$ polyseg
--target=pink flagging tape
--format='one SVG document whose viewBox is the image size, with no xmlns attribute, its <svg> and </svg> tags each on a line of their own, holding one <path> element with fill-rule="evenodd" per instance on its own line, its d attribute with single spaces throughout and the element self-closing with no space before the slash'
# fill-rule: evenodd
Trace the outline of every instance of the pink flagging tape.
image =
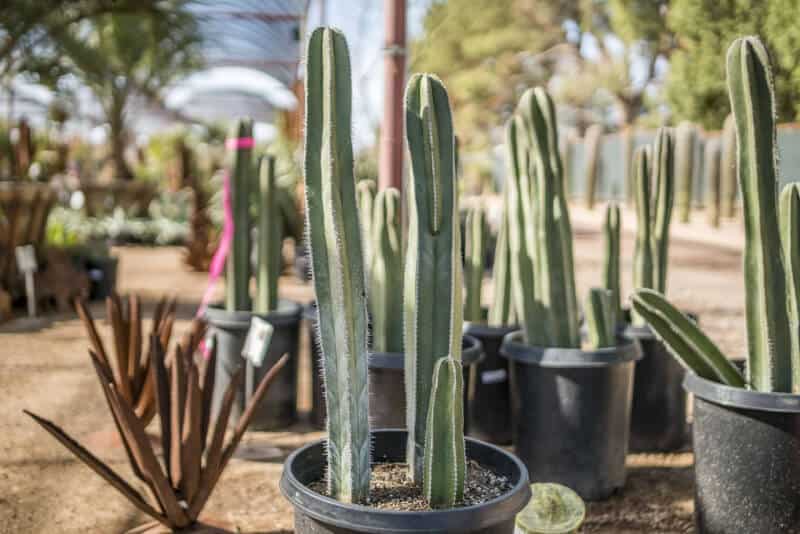
<svg viewBox="0 0 800 534">
<path fill-rule="evenodd" d="M 230 150 L 243 149 L 253 148 L 255 144 L 254 138 L 250 137 L 243 138 L 230 138 L 226 140 L 226 148 Z"/>
</svg>

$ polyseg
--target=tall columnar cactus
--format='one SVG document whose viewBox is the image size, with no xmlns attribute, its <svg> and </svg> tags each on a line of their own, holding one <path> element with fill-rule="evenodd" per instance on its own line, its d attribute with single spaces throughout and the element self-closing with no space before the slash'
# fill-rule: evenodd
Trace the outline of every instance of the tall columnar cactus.
<svg viewBox="0 0 800 534">
<path fill-rule="evenodd" d="M 466 465 L 465 447 L 463 423 L 463 374 L 461 361 L 448 357 L 442 357 L 436 363 L 434 369 L 425 443 L 424 458 L 423 491 L 426 499 L 433 508 L 450 508 L 463 499 Z"/>
<path fill-rule="evenodd" d="M 706 197 L 706 209 L 708 221 L 711 226 L 717 228 L 720 223 L 721 201 L 720 160 L 720 143 L 719 139 L 710 139 L 706 141 L 704 156 L 704 168 L 703 173 L 706 183 L 707 190 Z"/>
<path fill-rule="evenodd" d="M 800 388 L 800 183 L 791 183 L 784 187 L 780 196 L 780 228 L 787 278 L 787 301 L 790 320 L 790 327 L 792 347 L 792 373 L 793 389 Z"/>
<path fill-rule="evenodd" d="M 736 201 L 738 190 L 738 185 L 736 167 L 737 144 L 736 127 L 733 115 L 731 114 L 725 118 L 721 139 L 721 157 L 720 170 L 721 192 L 721 216 L 727 218 L 731 218 L 735 216 L 736 212 Z"/>
<path fill-rule="evenodd" d="M 266 155 L 261 158 L 259 165 L 259 183 L 257 269 L 256 301 L 253 309 L 258 313 L 267 313 L 276 309 L 278 305 L 278 281 L 282 265 L 282 249 L 283 227 L 276 182 L 275 157 L 270 155 Z"/>
<path fill-rule="evenodd" d="M 650 175 L 650 147 L 638 147 L 634 155 L 635 176 L 635 202 L 637 217 L 637 228 L 634 253 L 633 278 L 633 288 L 652 288 L 654 284 L 653 252 L 652 245 Z M 632 316 L 634 324 L 644 325 L 644 319 L 638 316 L 634 310 Z"/>
<path fill-rule="evenodd" d="M 323 356 L 326 403 L 327 407 L 328 455 L 327 483 L 330 495 L 343 502 L 366 503 L 369 493 L 370 467 L 370 440 L 368 419 L 367 344 L 367 311 L 360 230 L 357 212 L 351 131 L 351 74 L 347 44 L 343 33 L 329 28 L 316 28 L 310 36 L 306 57 L 306 112 L 304 165 L 307 225 L 311 248 L 313 275 L 319 313 L 318 340 Z"/>
<path fill-rule="evenodd" d="M 465 225 L 465 262 L 464 274 L 466 291 L 464 315 L 465 320 L 473 322 L 479 322 L 483 321 L 481 305 L 481 292 L 488 234 L 485 212 L 481 205 L 470 207 L 467 211 Z"/>
<path fill-rule="evenodd" d="M 737 131 L 737 168 L 744 209 L 746 243 L 744 252 L 746 312 L 749 355 L 749 382 L 757 389 L 763 391 L 791 391 L 791 358 L 785 357 L 792 352 L 786 294 L 786 275 L 782 256 L 776 199 L 777 184 L 773 84 L 767 51 L 758 38 L 748 37 L 735 40 L 729 49 L 727 58 L 728 88 Z"/>
<path fill-rule="evenodd" d="M 412 181 L 408 190 L 408 241 L 404 282 L 405 377 L 407 407 L 408 449 L 408 462 L 413 479 L 421 483 L 427 419 L 435 361 L 445 355 L 460 361 L 463 308 L 459 224 L 454 152 L 454 140 L 451 111 L 446 89 L 438 78 L 427 74 L 416 74 L 408 81 L 405 97 L 406 135 L 411 157 Z"/>
<path fill-rule="evenodd" d="M 403 313 L 402 289 L 403 285 L 403 257 L 400 203 L 400 192 L 394 188 L 380 190 L 375 199 L 375 209 L 373 217 L 373 247 L 372 264 L 370 270 L 370 290 L 368 298 L 372 322 L 372 350 L 376 352 L 403 352 L 403 333 L 402 324 L 398 319 Z"/>
<path fill-rule="evenodd" d="M 630 206 L 634 204 L 634 188 L 635 175 L 633 158 L 635 145 L 635 137 L 633 129 L 629 127 L 623 130 L 621 134 L 622 151 L 622 163 L 624 167 L 624 192 L 626 205 Z"/>
<path fill-rule="evenodd" d="M 227 259 L 226 272 L 226 307 L 227 311 L 251 310 L 249 287 L 251 274 L 250 257 L 250 225 L 249 202 L 253 171 L 252 150 L 248 143 L 235 142 L 241 139 L 252 139 L 253 126 L 251 119 L 240 119 L 232 131 L 233 145 L 229 150 L 229 160 L 228 164 L 234 227 L 234 235 L 230 252 Z"/>
<path fill-rule="evenodd" d="M 362 179 L 357 184 L 357 203 L 361 228 L 361 236 L 364 252 L 364 265 L 367 266 L 367 273 L 372 263 L 372 241 L 373 219 L 376 191 L 376 184 L 374 180 L 368 179 Z"/>
<path fill-rule="evenodd" d="M 611 293 L 612 305 L 615 315 L 615 320 L 620 320 L 622 316 L 621 299 L 620 268 L 620 252 L 621 222 L 620 209 L 618 205 L 612 202 L 607 207 L 604 228 L 604 257 L 603 276 L 604 288 Z"/>
<path fill-rule="evenodd" d="M 494 266 L 492 271 L 493 293 L 493 298 L 489 307 L 488 324 L 494 326 L 507 326 L 515 323 L 515 315 L 512 297 L 511 254 L 509 243 L 508 187 L 506 183 L 504 190 L 501 220 L 495 249 Z M 511 180 L 510 176 L 506 180 Z"/>
<path fill-rule="evenodd" d="M 601 146 L 603 130 L 602 125 L 596 124 L 592 124 L 586 131 L 584 138 L 584 176 L 585 180 L 586 208 L 593 209 L 596 202 L 596 196 L 600 171 L 600 166 Z"/>
<path fill-rule="evenodd" d="M 669 232 L 674 200 L 674 146 L 673 135 L 670 129 L 660 128 L 653 143 L 651 166 L 653 202 L 652 240 L 654 267 L 654 288 L 663 294 L 666 290 L 669 242 Z"/>
<path fill-rule="evenodd" d="M 591 288 L 588 294 L 584 308 L 587 330 L 588 346 L 592 349 L 597 349 L 614 346 L 616 342 L 616 331 L 617 315 L 614 309 L 613 293 L 603 288 Z"/>
<path fill-rule="evenodd" d="M 531 172 L 536 178 L 533 200 L 537 205 L 532 211 L 536 214 L 536 251 L 534 257 L 538 263 L 536 288 L 544 326 L 544 336 L 540 339 L 528 339 L 528 342 L 545 346 L 576 347 L 580 345 L 572 247 L 572 233 L 563 181 L 563 169 L 558 148 L 558 137 L 554 103 L 548 93 L 542 88 L 533 88 L 523 94 L 519 106 L 524 122 L 531 154 Z"/>
<path fill-rule="evenodd" d="M 696 128 L 691 122 L 681 121 L 675 131 L 675 164 L 676 186 L 676 200 L 680 222 L 687 223 L 690 219 L 692 203 L 694 164 L 695 149 L 698 141 Z"/>
</svg>

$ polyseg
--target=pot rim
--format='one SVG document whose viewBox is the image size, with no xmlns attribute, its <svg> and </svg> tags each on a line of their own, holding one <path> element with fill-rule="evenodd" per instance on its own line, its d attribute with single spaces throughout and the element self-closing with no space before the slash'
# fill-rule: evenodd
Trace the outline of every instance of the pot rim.
<svg viewBox="0 0 800 534">
<path fill-rule="evenodd" d="M 401 352 L 369 352 L 369 369 L 380 369 L 403 370 L 405 365 L 405 353 Z M 462 334 L 462 366 L 470 366 L 479 363 L 485 358 L 481 341 L 475 337 L 467 334 Z"/>
<path fill-rule="evenodd" d="M 503 520 L 499 511 L 488 516 L 486 510 L 501 505 L 510 519 L 524 507 L 530 498 L 529 478 L 527 469 L 520 459 L 500 447 L 469 437 L 465 437 L 467 448 L 474 447 L 486 448 L 509 459 L 521 475 L 509 491 L 484 503 L 462 507 L 436 510 L 414 511 L 383 510 L 363 505 L 343 503 L 313 491 L 297 479 L 292 468 L 298 457 L 313 447 L 325 446 L 325 439 L 316 440 L 292 452 L 286 459 L 279 486 L 284 497 L 295 507 L 317 520 L 345 529 L 370 528 L 369 532 L 396 532 L 406 530 L 410 533 L 427 531 L 405 526 L 419 521 L 431 521 L 446 522 L 447 517 L 475 515 L 476 521 L 480 515 L 498 520 L 484 525 L 474 522 L 475 528 L 488 527 Z M 385 518 L 389 521 L 402 519 L 402 524 L 379 527 L 372 525 L 357 526 L 348 520 L 354 512 Z M 391 433 L 397 435 L 399 439 L 407 440 L 407 431 L 403 429 L 372 429 L 371 435 L 379 433 Z M 336 513 L 324 514 L 308 504 L 318 502 Z"/>
<path fill-rule="evenodd" d="M 252 316 L 257 316 L 269 322 L 274 326 L 286 326 L 300 321 L 303 311 L 302 306 L 297 302 L 286 299 L 278 299 L 278 309 L 264 314 L 259 314 L 248 310 L 226 311 L 221 303 L 214 303 L 208 306 L 202 316 L 210 326 L 233 330 L 249 330 Z"/>
<path fill-rule="evenodd" d="M 482 322 L 476 322 L 464 321 L 464 332 L 468 335 L 485 338 L 501 338 L 510 333 L 519 330 L 519 325 L 497 326 L 489 325 Z"/>
<path fill-rule="evenodd" d="M 584 350 L 579 348 L 541 347 L 527 345 L 522 340 L 522 329 L 505 335 L 500 350 L 500 355 L 515 362 L 549 368 L 571 368 L 602 367 L 636 361 L 642 357 L 638 344 L 633 339 L 618 339 L 618 345 L 592 350 Z"/>
<path fill-rule="evenodd" d="M 733 408 L 783 413 L 793 413 L 800 414 L 800 394 L 764 392 L 733 387 L 702 378 L 691 372 L 687 372 L 683 382 L 684 389 L 698 397 L 706 401 Z"/>
</svg>

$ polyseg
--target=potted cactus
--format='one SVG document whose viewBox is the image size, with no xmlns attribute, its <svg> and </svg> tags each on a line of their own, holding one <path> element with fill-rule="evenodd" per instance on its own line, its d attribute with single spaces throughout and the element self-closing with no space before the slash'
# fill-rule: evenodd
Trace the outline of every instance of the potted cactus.
<svg viewBox="0 0 800 534">
<path fill-rule="evenodd" d="M 318 311 L 318 333 L 324 364 L 328 438 L 297 450 L 286 461 L 281 482 L 282 491 L 295 507 L 295 531 L 301 534 L 323 532 L 447 533 L 464 532 L 512 534 L 515 515 L 530 497 L 525 468 L 514 456 L 493 446 L 463 437 L 461 348 L 461 272 L 453 150 L 453 133 L 447 94 L 439 81 L 429 75 L 412 76 L 406 95 L 407 132 L 412 155 L 413 187 L 409 194 L 409 253 L 406 259 L 404 316 L 405 330 L 412 335 L 405 354 L 408 391 L 408 430 L 370 430 L 369 415 L 366 281 L 358 213 L 350 137 L 351 101 L 349 60 L 346 42 L 340 31 L 318 27 L 310 37 L 306 59 L 306 103 L 305 158 L 306 210 Z M 441 283 L 434 287 L 420 274 L 419 295 L 407 281 L 421 271 L 424 247 L 437 258 Z M 398 501 L 395 492 L 371 492 L 371 481 L 386 483 L 386 472 L 394 474 L 390 485 L 406 488 L 412 498 Z M 492 472 L 495 483 L 482 485 L 488 492 L 480 497 L 472 490 L 476 468 Z M 435 293 L 437 307 L 420 305 L 419 297 Z M 446 238 L 436 241 L 418 238 L 423 230 Z M 422 328 L 425 313 L 439 329 Z"/>
<path fill-rule="evenodd" d="M 624 485 L 628 432 L 634 365 L 639 353 L 635 343 L 614 336 L 615 314 L 611 292 L 591 292 L 591 305 L 586 308 L 588 341 L 582 350 L 572 257 L 572 235 L 564 189 L 554 104 L 544 88 L 534 88 L 524 93 L 516 113 L 507 125 L 509 164 L 509 235 L 515 308 L 523 330 L 506 335 L 500 353 L 510 361 L 513 438 L 515 449 L 528 468 L 532 481 L 557 482 L 571 487 L 586 499 L 602 499 Z"/>
<path fill-rule="evenodd" d="M 510 254 L 508 234 L 507 195 L 504 191 L 500 225 L 496 243 L 492 273 L 494 297 L 487 311 L 481 305 L 481 298 L 488 232 L 484 210 L 480 205 L 468 209 L 465 227 L 464 277 L 466 293 L 464 315 L 464 333 L 479 340 L 483 348 L 484 356 L 470 371 L 468 410 L 469 434 L 479 439 L 501 445 L 511 444 L 511 415 L 508 382 L 508 361 L 500 355 L 499 350 L 504 336 L 517 329 L 514 318 L 514 308 L 512 303 Z"/>
<path fill-rule="evenodd" d="M 737 173 L 742 195 L 745 230 L 744 268 L 745 282 L 745 310 L 748 345 L 746 376 L 685 316 L 676 310 L 660 293 L 649 289 L 637 290 L 632 299 L 633 310 L 645 319 L 679 362 L 690 370 L 683 384 L 693 394 L 695 470 L 695 518 L 699 533 L 759 532 L 764 534 L 800 532 L 800 461 L 800 335 L 798 305 L 800 262 L 800 240 L 797 233 L 800 222 L 800 188 L 796 183 L 786 186 L 778 199 L 773 80 L 767 51 L 758 37 L 743 37 L 733 42 L 727 56 L 728 87 L 735 123 L 738 148 Z"/>
<path fill-rule="evenodd" d="M 275 182 L 275 158 L 268 155 L 260 158 L 257 183 L 254 177 L 252 121 L 244 119 L 238 122 L 228 143 L 229 159 L 229 197 L 233 226 L 233 237 L 227 258 L 225 287 L 226 293 L 224 305 L 210 305 L 205 312 L 210 334 L 216 336 L 218 345 L 215 394 L 213 405 L 216 414 L 222 405 L 224 391 L 241 366 L 245 366 L 245 379 L 237 394 L 231 421 L 234 425 L 253 391 L 253 386 L 260 382 L 265 373 L 285 353 L 289 354 L 287 369 L 273 385 L 257 412 L 252 418 L 250 428 L 256 430 L 271 430 L 284 428 L 296 420 L 297 359 L 302 308 L 298 303 L 278 298 L 278 280 L 282 265 L 282 243 L 284 235 Z M 273 330 L 267 353 L 259 366 L 241 356 L 244 343 L 254 315 L 272 324 Z M 257 263 L 255 300 L 250 296 L 251 264 L 251 229 L 250 200 L 252 187 L 257 185 L 258 206 L 257 229 Z"/>
</svg>

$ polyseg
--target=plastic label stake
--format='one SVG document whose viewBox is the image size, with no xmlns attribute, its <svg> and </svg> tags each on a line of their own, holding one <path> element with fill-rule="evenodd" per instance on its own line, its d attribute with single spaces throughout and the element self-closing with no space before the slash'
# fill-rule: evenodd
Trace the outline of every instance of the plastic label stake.
<svg viewBox="0 0 800 534">
<path fill-rule="evenodd" d="M 36 317 L 36 297 L 34 279 L 34 274 L 38 269 L 38 265 L 36 259 L 34 247 L 31 245 L 23 245 L 16 247 L 15 252 L 17 265 L 19 269 L 23 274 L 25 281 L 25 287 L 27 302 L 28 313 L 29 317 Z"/>
</svg>

